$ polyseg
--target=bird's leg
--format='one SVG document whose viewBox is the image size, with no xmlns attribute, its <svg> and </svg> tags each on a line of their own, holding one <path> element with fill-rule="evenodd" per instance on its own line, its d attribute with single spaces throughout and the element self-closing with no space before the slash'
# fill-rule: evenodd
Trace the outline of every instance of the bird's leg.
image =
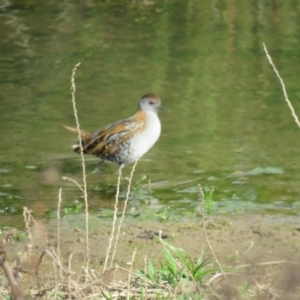
<svg viewBox="0 0 300 300">
<path fill-rule="evenodd" d="M 101 173 L 101 171 L 100 167 L 103 165 L 104 161 L 105 160 L 100 160 L 96 165 L 94 171 L 93 169 L 92 173 Z"/>
</svg>

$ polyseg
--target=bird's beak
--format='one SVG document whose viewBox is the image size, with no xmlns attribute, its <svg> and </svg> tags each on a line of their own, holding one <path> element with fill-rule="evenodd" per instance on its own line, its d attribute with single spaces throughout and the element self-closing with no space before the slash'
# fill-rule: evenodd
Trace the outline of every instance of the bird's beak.
<svg viewBox="0 0 300 300">
<path fill-rule="evenodd" d="M 162 111 L 164 111 L 170 113 L 170 110 L 163 106 L 159 106 L 158 109 Z"/>
</svg>

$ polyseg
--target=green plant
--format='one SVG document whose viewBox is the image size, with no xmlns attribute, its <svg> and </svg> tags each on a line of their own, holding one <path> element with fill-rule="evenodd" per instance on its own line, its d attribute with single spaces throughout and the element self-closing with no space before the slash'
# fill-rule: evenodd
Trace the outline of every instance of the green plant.
<svg viewBox="0 0 300 300">
<path fill-rule="evenodd" d="M 112 295 L 108 294 L 103 291 L 101 291 L 102 296 L 107 300 L 112 300 L 113 299 Z"/>
<path fill-rule="evenodd" d="M 140 193 L 142 189 L 142 182 L 146 179 L 148 179 L 148 175 L 142 175 L 141 179 L 140 179 L 137 181 L 135 183 L 132 187 L 132 190 L 136 192 L 136 193 Z"/>
<path fill-rule="evenodd" d="M 66 298 L 66 294 L 60 291 L 54 291 L 50 294 L 50 298 L 59 299 L 64 299 Z"/>
<path fill-rule="evenodd" d="M 165 248 L 164 255 L 166 259 L 168 269 L 171 270 L 173 275 L 179 279 L 185 279 L 197 281 L 201 281 L 207 275 L 218 272 L 218 269 L 214 268 L 210 269 L 203 268 L 208 265 L 208 258 L 203 260 L 203 250 L 201 253 L 197 261 L 195 263 L 189 253 L 182 249 L 174 246 L 161 239 L 160 241 Z"/>
<path fill-rule="evenodd" d="M 25 241 L 27 238 L 27 236 L 25 232 L 16 232 L 12 234 L 12 238 L 16 241 Z"/>
<path fill-rule="evenodd" d="M 65 207 L 63 210 L 63 215 L 77 214 L 78 213 L 82 211 L 83 205 L 82 203 L 78 202 L 74 203 L 72 206 L 68 207 Z"/>
<path fill-rule="evenodd" d="M 160 222 L 164 222 L 168 220 L 170 216 L 171 207 L 169 206 L 165 207 L 164 207 L 162 211 L 156 213 L 154 216 L 157 217 Z"/>
<path fill-rule="evenodd" d="M 189 253 L 182 249 L 174 246 L 159 238 L 160 243 L 165 247 L 163 252 L 164 260 L 160 262 L 160 267 L 156 269 L 155 268 L 152 261 L 148 258 L 147 270 L 146 274 L 142 271 L 138 271 L 138 273 L 145 277 L 150 284 L 154 286 L 158 286 L 162 282 L 166 282 L 171 286 L 175 287 L 183 280 L 191 282 L 201 283 L 207 275 L 214 274 L 219 270 L 215 268 L 207 268 L 208 264 L 208 259 L 203 259 L 203 250 L 196 262 L 192 259 Z"/>
<path fill-rule="evenodd" d="M 142 175 L 140 179 L 134 183 L 131 190 L 132 194 L 131 196 L 132 198 L 136 198 L 140 200 L 147 200 L 149 199 L 149 195 L 151 195 L 151 191 L 150 180 L 149 175 Z"/>
<path fill-rule="evenodd" d="M 249 282 L 245 282 L 242 286 L 238 288 L 239 293 L 240 293 L 244 300 L 245 299 L 251 299 L 251 297 L 249 293 Z"/>
</svg>

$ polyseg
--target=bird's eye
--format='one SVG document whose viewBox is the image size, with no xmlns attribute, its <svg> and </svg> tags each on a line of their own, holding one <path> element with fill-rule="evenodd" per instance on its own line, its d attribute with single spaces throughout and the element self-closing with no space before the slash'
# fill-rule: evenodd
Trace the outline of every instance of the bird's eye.
<svg viewBox="0 0 300 300">
<path fill-rule="evenodd" d="M 149 101 L 149 104 L 152 105 L 155 103 L 153 101 Z"/>
</svg>

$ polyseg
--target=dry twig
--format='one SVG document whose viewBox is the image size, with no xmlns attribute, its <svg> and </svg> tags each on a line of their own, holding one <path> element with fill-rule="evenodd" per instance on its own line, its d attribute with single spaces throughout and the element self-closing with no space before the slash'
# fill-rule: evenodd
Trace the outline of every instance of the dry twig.
<svg viewBox="0 0 300 300">
<path fill-rule="evenodd" d="M 206 242 L 212 255 L 220 270 L 220 271 L 225 279 L 227 280 L 226 275 L 218 259 L 215 254 L 213 249 L 209 241 L 206 230 L 205 226 L 204 213 L 204 193 L 201 185 L 199 183 L 198 188 L 199 186 L 200 204 L 201 202 L 200 208 L 200 212 L 202 220 L 202 228 L 205 239 Z"/>
<path fill-rule="evenodd" d="M 85 204 L 86 228 L 86 264 L 88 267 L 90 259 L 89 238 L 89 226 L 88 221 L 89 217 L 88 208 L 88 200 L 87 191 L 86 176 L 85 161 L 83 151 L 82 144 L 80 141 L 79 143 L 81 157 L 83 176 L 83 191 Z M 78 132 L 78 138 L 79 142 L 81 139 L 80 134 L 80 125 L 79 123 L 77 111 L 75 97 L 76 88 L 75 81 L 75 74 L 77 69 L 80 65 L 80 63 L 77 63 L 73 69 L 71 79 L 71 86 L 72 100 L 74 115 Z"/>
<path fill-rule="evenodd" d="M 60 259 L 60 264 L 58 265 L 63 265 L 62 256 L 61 258 L 60 249 L 60 213 L 62 198 L 62 188 L 60 188 L 59 191 L 59 198 L 57 210 L 57 257 L 59 261 Z M 62 270 L 63 269 L 59 268 L 60 272 L 60 277 L 62 280 Z"/>
<path fill-rule="evenodd" d="M 144 280 L 144 287 L 145 289 L 144 294 L 144 298 L 147 299 L 147 293 L 148 287 L 146 275 L 147 273 L 147 255 L 145 255 L 144 260 L 144 275 L 145 273 Z"/>
<path fill-rule="evenodd" d="M 23 214 L 25 225 L 25 230 L 27 235 L 31 245 L 32 243 L 32 236 L 30 226 L 31 222 L 35 223 L 36 225 L 36 222 L 32 215 L 32 210 L 30 210 L 26 207 L 23 207 Z"/>
<path fill-rule="evenodd" d="M 6 261 L 6 254 L 4 250 L 2 243 L 0 246 L 0 265 L 3 269 L 8 281 L 11 288 L 11 295 L 13 300 L 19 300 L 23 299 L 22 293 L 18 283 L 13 273 L 12 269 L 11 269 Z"/>
<path fill-rule="evenodd" d="M 84 191 L 84 190 L 78 182 L 73 179 L 69 177 L 63 176 L 62 178 L 63 180 L 67 180 L 74 183 L 83 193 Z"/>
<path fill-rule="evenodd" d="M 136 247 L 133 252 L 130 266 L 130 270 L 128 275 L 127 288 L 127 292 L 126 299 L 129 300 L 130 298 L 130 293 L 131 277 L 132 271 L 135 257 L 136 253 Z"/>
<path fill-rule="evenodd" d="M 110 268 L 112 266 L 115 256 L 116 251 L 119 238 L 121 228 L 125 214 L 129 198 L 131 187 L 132 180 L 133 176 L 138 160 L 137 158 L 132 168 L 128 182 L 127 192 L 125 201 L 123 209 L 121 218 L 119 224 L 116 236 L 114 248 L 112 256 Z"/>
<path fill-rule="evenodd" d="M 267 58 L 269 62 L 273 68 L 273 69 L 281 84 L 285 100 L 287 103 L 289 108 L 290 108 L 292 115 L 293 116 L 295 121 L 299 128 L 300 128 L 300 124 L 299 120 L 291 103 L 288 97 L 283 79 L 281 77 L 277 69 L 272 60 L 271 56 L 270 56 L 264 43 L 263 44 L 264 50 L 266 54 Z"/>
<path fill-rule="evenodd" d="M 108 261 L 113 240 L 114 236 L 116 222 L 117 220 L 118 203 L 120 188 L 121 176 L 122 172 L 120 167 L 119 169 L 118 174 L 118 180 L 117 189 L 115 197 L 115 203 L 113 221 L 112 226 L 112 230 L 108 243 L 108 248 L 107 246 L 105 261 L 103 269 L 103 274 L 106 270 Z M 112 266 L 112 261 L 111 264 Z"/>
</svg>

